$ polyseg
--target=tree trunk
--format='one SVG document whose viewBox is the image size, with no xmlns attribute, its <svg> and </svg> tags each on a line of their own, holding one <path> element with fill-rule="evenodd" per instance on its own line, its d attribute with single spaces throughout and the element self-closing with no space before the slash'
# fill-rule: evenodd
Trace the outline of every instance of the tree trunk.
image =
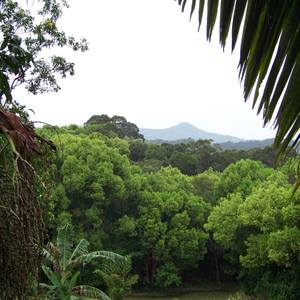
<svg viewBox="0 0 300 300">
<path fill-rule="evenodd" d="M 220 285 L 221 283 L 220 268 L 218 250 L 216 245 L 214 241 L 211 237 L 209 237 L 208 242 L 208 247 L 211 252 L 213 256 L 215 269 L 215 279 L 217 284 Z"/>
</svg>

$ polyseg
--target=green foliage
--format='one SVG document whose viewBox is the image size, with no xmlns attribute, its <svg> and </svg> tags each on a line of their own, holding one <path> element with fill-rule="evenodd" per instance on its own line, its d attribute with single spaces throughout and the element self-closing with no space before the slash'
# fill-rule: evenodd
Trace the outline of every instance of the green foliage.
<svg viewBox="0 0 300 300">
<path fill-rule="evenodd" d="M 297 180 L 299 176 L 299 163 L 298 161 L 299 157 L 294 157 L 287 159 L 287 161 L 282 165 L 280 169 L 283 173 L 287 175 L 288 179 L 288 181 L 292 184 L 296 183 Z"/>
<path fill-rule="evenodd" d="M 85 124 L 86 130 L 91 130 L 95 132 L 99 132 L 105 135 L 109 136 L 112 134 L 122 138 L 127 137 L 131 138 L 144 140 L 143 135 L 139 134 L 139 130 L 137 126 L 133 123 L 127 121 L 124 117 L 120 116 L 114 116 L 111 118 L 106 115 L 93 115 Z"/>
<path fill-rule="evenodd" d="M 69 62 L 64 58 L 57 55 L 52 55 L 47 61 L 41 54 L 43 49 L 49 49 L 57 47 L 70 47 L 75 51 L 79 50 L 83 51 L 87 50 L 87 44 L 86 40 L 77 41 L 71 36 L 67 36 L 66 33 L 58 29 L 57 22 L 61 16 L 63 7 L 67 5 L 65 1 L 48 0 L 41 3 L 40 8 L 36 13 L 42 17 L 40 21 L 36 21 L 41 18 L 34 18 L 33 14 L 19 5 L 17 1 L 8 0 L 1 3 L 0 29 L 3 35 L 0 50 L 0 106 L 8 108 L 17 108 L 18 104 L 13 102 L 11 91 L 17 86 L 24 83 L 28 91 L 34 94 L 52 91 L 58 91 L 60 88 L 57 82 L 56 74 L 63 77 L 74 74 L 74 64 Z"/>
<path fill-rule="evenodd" d="M 233 249 L 235 239 L 239 239 L 236 235 L 239 225 L 237 221 L 238 217 L 238 212 L 239 208 L 243 201 L 241 195 L 237 193 L 238 194 L 232 194 L 227 198 L 222 200 L 219 205 L 214 208 L 208 218 L 208 222 L 205 226 L 208 230 L 212 231 L 215 239 L 219 243 L 226 249 Z"/>
<path fill-rule="evenodd" d="M 248 160 L 241 160 L 227 167 L 222 174 L 217 188 L 217 192 L 219 197 L 224 197 L 231 193 L 240 193 L 242 197 L 244 197 L 250 194 L 253 188 L 266 179 L 272 173 L 272 169 L 266 168 L 263 167 L 262 163 L 254 161 Z"/>
<path fill-rule="evenodd" d="M 129 156 L 131 160 L 138 163 L 145 172 L 157 171 L 163 166 L 165 167 L 170 165 L 177 168 L 183 173 L 187 175 L 195 175 L 211 169 L 218 171 L 222 171 L 231 164 L 243 159 L 249 159 L 262 162 L 265 165 L 271 167 L 275 167 L 276 148 L 270 146 L 260 149 L 238 150 L 224 150 L 216 145 L 212 144 L 212 141 L 207 140 L 189 141 L 183 143 L 173 144 L 167 143 L 157 144 L 145 143 L 141 140 L 130 140 L 130 154 Z M 296 155 L 295 151 L 290 151 L 289 156 L 294 158 Z"/>
<path fill-rule="evenodd" d="M 148 284 L 163 287 L 178 285 L 181 281 L 180 273 L 187 268 L 195 268 L 206 252 L 205 244 L 207 239 L 207 235 L 203 230 L 203 225 L 205 221 L 205 215 L 209 208 L 202 199 L 192 194 L 193 187 L 188 177 L 181 174 L 177 169 L 167 168 L 163 168 L 157 173 L 149 174 L 146 178 L 146 182 L 147 190 L 140 192 L 137 199 L 138 207 L 137 205 L 136 230 L 135 241 L 137 241 L 140 252 L 146 259 L 145 271 L 146 275 L 146 280 Z"/>
<path fill-rule="evenodd" d="M 171 286 L 176 286 L 176 287 L 180 286 L 182 282 L 180 276 L 178 275 L 179 271 L 176 267 L 172 262 L 168 262 L 157 268 L 157 274 L 155 277 L 155 285 L 158 287 L 167 288 Z"/>
<path fill-rule="evenodd" d="M 290 268 L 278 269 L 271 267 L 263 269 L 258 269 L 248 270 L 246 274 L 245 272 L 242 277 L 243 285 L 244 289 L 250 293 L 257 295 L 257 299 L 284 300 L 288 299 L 295 300 L 299 299 L 299 276 L 300 272 L 299 267 L 299 263 Z"/>
<path fill-rule="evenodd" d="M 228 300 L 253 300 L 255 299 L 251 297 L 244 294 L 245 293 L 238 292 L 234 294 L 229 296 Z"/>
<path fill-rule="evenodd" d="M 181 285 L 191 278 L 197 278 L 210 276 L 221 280 L 229 275 L 236 276 L 247 286 L 247 292 L 261 296 L 261 290 L 266 290 L 268 295 L 275 292 L 277 283 L 267 276 L 268 272 L 276 272 L 280 276 L 291 271 L 297 266 L 300 252 L 299 231 L 300 222 L 299 217 L 300 206 L 297 192 L 292 198 L 291 185 L 294 178 L 285 165 L 278 170 L 264 166 L 261 162 L 244 159 L 230 165 L 222 172 L 217 172 L 211 169 L 193 176 L 184 175 L 178 168 L 149 165 L 148 171 L 144 171 L 138 166 L 152 156 L 167 161 L 174 151 L 194 151 L 203 157 L 205 152 L 209 153 L 209 142 L 175 146 L 166 144 L 161 146 L 144 144 L 141 140 L 123 140 L 93 132 L 86 132 L 84 128 L 72 126 L 57 129 L 59 136 L 46 127 L 40 131 L 57 142 L 60 149 L 57 157 L 52 161 L 55 181 L 49 202 L 53 217 L 47 225 L 53 228 L 70 220 L 78 241 L 86 235 L 94 248 L 100 248 L 104 243 L 108 249 L 124 254 L 130 252 L 134 272 L 140 276 L 139 285 L 143 287 L 167 288 Z M 106 283 L 111 297 L 121 298 L 135 277 L 115 270 L 112 275 L 105 275 L 105 268 L 100 267 L 101 281 L 93 272 L 93 264 L 88 264 L 78 278 L 87 284 L 103 288 Z M 128 158 L 134 154 L 145 159 L 133 163 Z M 95 256 L 102 257 L 97 250 L 85 258 L 87 263 Z M 215 159 L 218 151 L 213 150 Z M 293 287 L 287 291 L 294 293 Z M 263 286 L 257 278 L 262 279 Z"/>
<path fill-rule="evenodd" d="M 143 264 L 136 267 L 140 274 L 144 273 L 143 279 L 144 283 L 161 286 L 177 284 L 177 281 L 167 283 L 155 281 L 156 270 L 176 270 L 175 278 L 181 278 L 180 274 L 190 267 L 196 269 L 199 262 L 206 252 L 205 243 L 208 235 L 202 230 L 210 206 L 199 197 L 194 194 L 194 187 L 189 177 L 182 174 L 179 170 L 172 168 L 163 168 L 158 173 L 143 174 L 138 167 L 131 165 L 127 157 L 121 154 L 119 144 L 104 136 L 92 134 L 88 136 L 83 134 L 73 135 L 65 133 L 60 135 L 58 139 L 53 133 L 52 137 L 63 149 L 63 153 L 57 160 L 57 184 L 52 193 L 51 207 L 55 217 L 50 223 L 53 228 L 59 224 L 71 220 L 77 238 L 87 236 L 93 247 L 99 248 L 103 244 L 122 253 L 131 252 L 136 263 L 144 256 Z M 171 264 L 175 260 L 174 268 L 163 268 L 165 263 Z"/>
<path fill-rule="evenodd" d="M 145 156 L 145 152 L 147 148 L 147 145 L 141 140 L 133 140 L 135 141 L 131 141 L 129 149 L 130 149 L 130 159 L 133 161 L 139 161 L 144 160 Z"/>
<path fill-rule="evenodd" d="M 100 251 L 88 252 L 89 243 L 83 239 L 77 245 L 73 251 L 72 248 L 73 244 L 71 239 L 72 233 L 71 227 L 67 224 L 58 231 L 57 240 L 56 245 L 49 243 L 48 248 L 43 250 L 42 254 L 48 265 L 43 265 L 42 269 L 49 282 L 48 284 L 40 284 L 41 289 L 45 291 L 45 295 L 51 299 L 72 299 L 72 296 L 85 299 L 86 297 L 95 299 L 109 300 L 109 297 L 102 291 L 94 287 L 86 285 L 77 285 L 77 281 L 80 271 L 74 271 L 81 265 L 85 266 L 93 260 L 99 258 L 104 259 L 104 269 L 107 275 L 110 276 L 113 270 L 106 267 L 107 266 L 112 265 L 123 270 L 123 266 L 127 263 L 127 258 L 112 252 L 104 251 Z M 126 267 L 126 272 L 130 272 L 131 265 Z"/>
<path fill-rule="evenodd" d="M 133 285 L 137 283 L 138 279 L 138 275 L 131 275 L 130 273 L 132 268 L 131 261 L 130 257 L 122 257 L 121 261 L 113 259 L 104 261 L 102 265 L 100 270 L 96 270 L 95 273 L 99 274 L 103 279 L 109 291 L 109 295 L 112 300 L 122 300 L 125 293 L 130 292 Z"/>
<path fill-rule="evenodd" d="M 94 247 L 101 247 L 101 235 L 103 238 L 103 231 L 101 227 L 108 217 L 104 217 L 103 212 L 109 210 L 117 214 L 121 214 L 123 203 L 129 198 L 131 194 L 139 185 L 138 178 L 138 174 L 135 175 L 136 169 L 130 166 L 129 162 L 126 156 L 120 154 L 120 147 L 111 141 L 107 146 L 106 141 L 99 136 L 83 136 L 61 135 L 59 139 L 60 143 L 64 147 L 63 158 L 58 170 L 61 181 L 54 190 L 52 195 L 54 210 L 58 212 L 55 220 L 56 224 L 61 224 L 65 219 L 70 220 L 68 214 L 70 214 L 76 232 L 81 233 L 88 232 L 88 238 Z M 55 141 L 58 138 L 53 137 Z"/>
<path fill-rule="evenodd" d="M 230 187 L 229 191 L 235 192 L 222 199 L 219 204 L 212 211 L 205 227 L 213 233 L 214 239 L 224 247 L 226 254 L 225 258 L 229 261 L 236 273 L 240 272 L 240 277 L 250 286 L 249 291 L 264 299 L 293 299 L 293 288 L 286 287 L 283 297 L 283 289 L 277 297 L 274 291 L 278 289 L 279 283 L 267 274 L 276 271 L 276 275 L 284 274 L 285 270 L 289 273 L 298 263 L 300 252 L 299 216 L 298 212 L 299 192 L 292 197 L 292 187 L 288 182 L 288 178 L 281 172 L 272 172 L 256 163 L 251 166 L 252 174 L 258 174 L 250 181 L 247 177 L 244 168 L 237 168 L 241 163 L 245 166 L 251 162 L 242 161 L 229 167 L 230 173 L 225 170 L 222 175 L 220 181 L 224 190 Z M 252 183 L 252 186 L 244 186 L 245 182 Z M 256 273 L 257 278 L 261 278 L 262 282 L 254 278 Z M 239 177 L 241 173 L 246 176 Z M 285 288 L 281 285 L 280 290 Z M 243 195 L 237 192 L 244 192 Z"/>
<path fill-rule="evenodd" d="M 215 204 L 215 203 L 217 199 L 216 191 L 216 187 L 218 186 L 220 179 L 220 174 L 216 172 L 211 169 L 208 170 L 202 173 L 198 174 L 192 178 L 192 183 L 194 187 L 195 191 L 195 194 L 203 198 L 206 202 L 210 203 Z"/>
</svg>

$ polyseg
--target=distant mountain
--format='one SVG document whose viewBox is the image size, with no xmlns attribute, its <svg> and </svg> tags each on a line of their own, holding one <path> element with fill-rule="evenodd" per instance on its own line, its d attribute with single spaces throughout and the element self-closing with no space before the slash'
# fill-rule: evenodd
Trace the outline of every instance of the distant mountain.
<svg viewBox="0 0 300 300">
<path fill-rule="evenodd" d="M 184 122 L 170 128 L 162 129 L 152 129 L 140 128 L 140 133 L 143 134 L 146 140 L 158 140 L 171 141 L 188 139 L 192 139 L 196 140 L 201 139 L 212 139 L 216 143 L 224 143 L 229 141 L 232 142 L 239 142 L 244 141 L 243 139 L 228 135 L 224 135 L 215 133 L 207 132 L 196 127 L 188 123 Z"/>
</svg>

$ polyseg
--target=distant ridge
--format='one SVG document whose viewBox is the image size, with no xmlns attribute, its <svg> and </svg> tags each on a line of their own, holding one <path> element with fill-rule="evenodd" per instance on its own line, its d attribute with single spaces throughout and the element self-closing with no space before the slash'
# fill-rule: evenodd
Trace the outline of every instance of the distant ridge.
<svg viewBox="0 0 300 300">
<path fill-rule="evenodd" d="M 274 139 L 270 138 L 272 139 L 256 140 L 250 140 L 239 142 L 231 142 L 229 141 L 224 143 L 220 143 L 219 146 L 223 149 L 231 149 L 246 150 L 254 148 L 263 148 L 267 146 L 273 145 L 274 141 Z"/>
<path fill-rule="evenodd" d="M 196 127 L 186 122 L 182 122 L 177 125 L 164 129 L 154 129 L 140 128 L 140 133 L 143 134 L 146 140 L 158 140 L 171 141 L 188 139 L 192 139 L 196 140 L 201 139 L 210 139 L 217 143 L 233 142 L 235 143 L 244 141 L 244 139 L 228 135 L 224 135 L 215 133 L 207 132 Z"/>
</svg>

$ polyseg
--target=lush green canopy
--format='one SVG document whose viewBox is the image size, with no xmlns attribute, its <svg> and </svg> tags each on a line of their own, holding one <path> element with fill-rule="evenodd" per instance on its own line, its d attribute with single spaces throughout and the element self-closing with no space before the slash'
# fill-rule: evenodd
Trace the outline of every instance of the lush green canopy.
<svg viewBox="0 0 300 300">
<path fill-rule="evenodd" d="M 200 141 L 183 145 L 149 145 L 140 140 L 129 140 L 105 136 L 97 132 L 90 132 L 90 128 L 72 126 L 56 129 L 56 133 L 47 126 L 38 131 L 56 142 L 59 148 L 57 157 L 49 158 L 53 165 L 46 170 L 46 177 L 51 184 L 50 197 L 44 204 L 48 209 L 47 227 L 52 235 L 60 225 L 68 223 L 72 225 L 77 241 L 85 237 L 91 242 L 91 248 L 101 249 L 104 244 L 106 249 L 131 256 L 134 273 L 139 274 L 139 287 L 158 287 L 162 288 L 178 286 L 196 280 L 220 280 L 236 278 L 248 285 L 249 292 L 267 299 L 295 299 L 299 296 L 298 289 L 300 247 L 299 236 L 299 192 L 292 197 L 292 189 L 296 176 L 296 161 L 293 157 L 290 164 L 284 165 L 276 170 L 262 162 L 248 159 L 242 159 L 230 164 L 226 162 L 220 172 L 212 169 L 219 164 L 213 164 L 204 172 L 196 171 L 196 175 L 185 175 L 171 165 L 164 167 L 156 165 L 143 171 L 135 160 L 152 157 L 176 164 L 179 162 L 166 159 L 175 151 L 192 154 L 196 157 L 209 157 L 212 162 L 219 159 L 214 148 L 205 141 Z M 103 288 L 98 277 L 94 278 L 90 267 L 86 269 L 81 279 L 98 288 Z M 126 286 L 126 275 L 122 280 L 118 274 L 108 278 L 107 284 L 112 293 L 111 278 L 121 282 Z M 202 158 L 196 161 L 196 170 L 201 170 Z M 223 161 L 227 154 L 219 151 L 220 157 Z"/>
</svg>

